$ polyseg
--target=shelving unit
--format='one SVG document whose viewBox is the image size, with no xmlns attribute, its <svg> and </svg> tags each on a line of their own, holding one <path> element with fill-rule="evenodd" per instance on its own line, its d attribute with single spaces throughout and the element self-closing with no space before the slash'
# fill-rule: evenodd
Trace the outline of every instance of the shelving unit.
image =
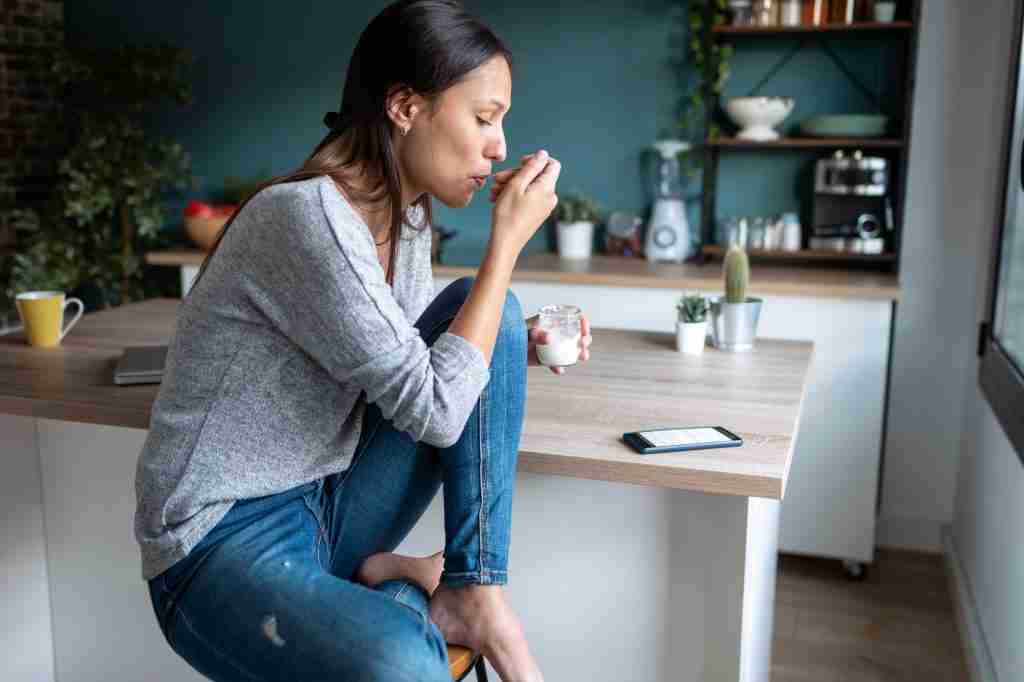
<svg viewBox="0 0 1024 682">
<path fill-rule="evenodd" d="M 868 267 L 897 273 L 905 202 L 906 175 L 909 153 L 917 32 L 920 14 L 920 0 L 906 0 L 900 4 L 898 17 L 911 19 L 884 23 L 868 22 L 814 26 L 738 26 L 724 25 L 715 27 L 709 40 L 719 42 L 783 39 L 796 40 L 796 45 L 788 49 L 749 94 L 753 95 L 770 80 L 807 44 L 816 43 L 832 59 L 851 83 L 872 99 L 879 100 L 843 64 L 829 46 L 830 41 L 841 38 L 870 37 L 901 42 L 904 50 L 902 55 L 903 109 L 899 137 L 859 138 L 785 137 L 776 141 L 760 142 L 725 136 L 713 139 L 705 135 L 703 200 L 701 213 L 702 261 L 721 259 L 725 249 L 715 242 L 716 211 L 720 153 L 755 154 L 784 150 L 809 152 L 858 149 L 883 155 L 890 160 L 889 195 L 893 205 L 894 230 L 886 253 L 877 255 L 808 250 L 793 252 L 749 251 L 750 259 L 769 262 L 812 263 L 820 266 L 862 268 Z M 715 96 L 705 101 L 707 116 L 704 130 L 710 130 L 713 121 L 733 126 L 721 109 L 719 98 Z M 809 233 L 810 215 L 806 209 L 813 195 L 813 187 L 807 186 L 800 212 L 805 244 Z M 706 21 L 713 23 L 713 8 L 708 7 Z M 736 51 L 742 50 L 742 45 L 736 45 Z"/>
<path fill-rule="evenodd" d="M 884 264 L 894 262 L 896 257 L 894 253 L 870 254 L 849 253 L 821 250 L 803 249 L 799 251 L 792 251 L 748 249 L 748 256 L 753 259 L 781 261 L 815 261 L 819 263 L 823 262 L 854 262 Z M 719 245 L 706 245 L 703 249 L 704 253 L 710 256 L 723 257 L 726 252 L 726 248 Z"/>
</svg>

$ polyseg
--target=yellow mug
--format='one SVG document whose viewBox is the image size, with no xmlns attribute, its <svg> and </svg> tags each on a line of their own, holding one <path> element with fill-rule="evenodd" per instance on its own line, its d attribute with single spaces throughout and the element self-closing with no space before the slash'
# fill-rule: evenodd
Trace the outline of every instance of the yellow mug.
<svg viewBox="0 0 1024 682">
<path fill-rule="evenodd" d="M 64 337 L 79 320 L 84 312 L 84 303 L 76 297 L 65 300 L 65 293 L 58 291 L 34 291 L 17 294 L 15 303 L 24 326 L 28 342 L 31 346 L 44 347 L 57 347 Z M 65 327 L 63 323 L 66 307 L 76 303 L 79 309 L 72 319 Z"/>
</svg>

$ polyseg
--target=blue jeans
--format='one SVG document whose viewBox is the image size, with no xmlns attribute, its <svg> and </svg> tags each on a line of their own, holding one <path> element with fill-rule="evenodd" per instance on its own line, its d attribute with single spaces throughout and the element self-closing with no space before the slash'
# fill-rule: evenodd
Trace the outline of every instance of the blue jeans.
<svg viewBox="0 0 1024 682">
<path fill-rule="evenodd" d="M 417 442 L 383 418 L 377 406 L 368 404 L 354 460 L 348 470 L 274 495 L 238 501 L 185 558 L 149 581 L 150 596 L 162 631 L 171 647 L 200 673 L 213 680 L 227 682 L 247 680 L 416 681 L 450 680 L 445 640 L 428 615 L 429 595 L 412 581 L 390 580 L 371 589 L 354 581 L 354 574 L 367 556 L 397 548 L 444 483 L 445 554 L 443 584 L 506 584 L 516 462 L 525 403 L 526 329 L 519 302 L 509 292 L 491 364 L 491 376 L 457 443 L 444 449 Z M 428 346 L 444 332 L 468 295 L 473 279 L 463 278 L 441 292 L 415 324 Z"/>
</svg>

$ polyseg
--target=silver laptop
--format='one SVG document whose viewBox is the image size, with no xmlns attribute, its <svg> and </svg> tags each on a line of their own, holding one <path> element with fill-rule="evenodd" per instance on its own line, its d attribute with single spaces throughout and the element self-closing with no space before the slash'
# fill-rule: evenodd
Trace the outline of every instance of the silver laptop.
<svg viewBox="0 0 1024 682">
<path fill-rule="evenodd" d="M 168 345 L 159 346 L 145 346 L 127 347 L 118 361 L 114 373 L 114 382 L 119 385 L 134 384 L 161 383 Z"/>
</svg>

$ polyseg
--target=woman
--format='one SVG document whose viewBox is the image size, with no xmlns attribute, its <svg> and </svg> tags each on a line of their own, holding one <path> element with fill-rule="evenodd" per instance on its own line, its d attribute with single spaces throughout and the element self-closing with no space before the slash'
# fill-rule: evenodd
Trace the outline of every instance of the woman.
<svg viewBox="0 0 1024 682">
<path fill-rule="evenodd" d="M 541 680 L 518 619 L 505 601 L 513 487 L 525 396 L 525 366 L 537 363 L 533 346 L 543 339 L 508 291 L 510 274 L 521 249 L 554 208 L 560 164 L 542 150 L 523 159 L 523 166 L 493 175 L 493 226 L 477 278 L 458 280 L 433 299 L 430 263 L 431 195 L 451 207 L 466 205 L 506 151 L 501 124 L 511 101 L 511 57 L 502 42 L 452 0 L 418 0 L 390 5 L 365 29 L 352 56 L 340 111 L 324 117 L 331 130 L 300 170 L 269 182 L 244 203 L 225 227 L 181 307 L 150 429 L 138 462 L 135 530 L 154 608 L 169 645 L 196 669 L 213 680 L 448 680 L 446 640 L 482 651 L 504 680 Z M 444 482 L 444 553 L 417 559 L 392 554 Z M 584 322 L 583 360 L 590 336 Z"/>
</svg>

